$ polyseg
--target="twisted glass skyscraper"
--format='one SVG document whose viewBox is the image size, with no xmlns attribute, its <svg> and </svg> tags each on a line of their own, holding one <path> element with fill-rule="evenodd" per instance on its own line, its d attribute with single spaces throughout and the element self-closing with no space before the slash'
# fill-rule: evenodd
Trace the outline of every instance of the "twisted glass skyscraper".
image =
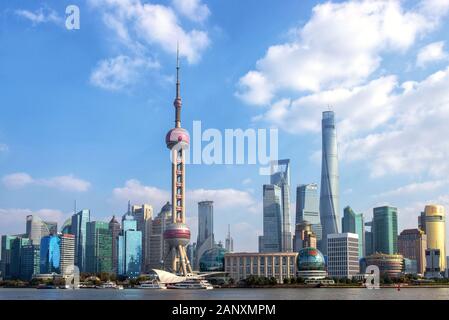
<svg viewBox="0 0 449 320">
<path fill-rule="evenodd" d="M 322 126 L 322 167 L 321 178 L 320 201 L 320 215 L 322 227 L 322 241 L 321 250 L 326 256 L 327 252 L 327 235 L 337 233 L 339 233 L 341 229 L 341 221 L 339 217 L 339 186 L 338 163 L 337 141 L 336 134 L 334 111 L 323 111 Z"/>
</svg>

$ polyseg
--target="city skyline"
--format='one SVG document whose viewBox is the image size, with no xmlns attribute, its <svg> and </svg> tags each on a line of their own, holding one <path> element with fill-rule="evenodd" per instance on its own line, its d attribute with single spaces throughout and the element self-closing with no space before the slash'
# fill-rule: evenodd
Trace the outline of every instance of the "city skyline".
<svg viewBox="0 0 449 320">
<path fill-rule="evenodd" d="M 303 4 L 288 1 L 281 7 L 269 2 L 270 10 L 259 10 L 255 1 L 239 4 L 242 13 L 231 13 L 231 4 L 198 2 L 200 8 L 208 8 L 201 23 L 193 22 L 172 3 L 161 3 L 176 16 L 184 37 L 180 43 L 183 66 L 184 99 L 189 106 L 183 114 L 185 127 L 190 131 L 193 120 L 202 120 L 203 128 L 279 128 L 279 159 L 290 159 L 291 175 L 290 232 L 294 231 L 295 187 L 300 184 L 320 183 L 320 116 L 329 103 L 335 112 L 339 143 L 340 207 L 338 214 L 342 216 L 346 205 L 363 214 L 365 221 L 371 221 L 372 209 L 386 204 L 397 207 L 398 230 L 417 227 L 417 218 L 426 204 L 435 203 L 448 207 L 446 155 L 449 148 L 440 138 L 445 132 L 448 73 L 444 31 L 448 23 L 443 20 L 449 7 L 434 8 L 420 1 L 415 5 L 408 1 L 371 8 L 362 4 L 354 6 L 354 26 L 361 31 L 375 29 L 381 38 L 368 46 L 354 35 L 354 45 L 325 52 L 323 73 L 315 74 L 297 61 L 311 59 L 299 47 L 306 42 L 317 56 L 323 52 L 323 46 L 335 39 L 353 37 L 351 31 L 339 27 L 349 12 L 347 1 L 322 5 L 318 2 Z M 129 21 L 121 21 L 129 32 L 130 42 L 126 44 L 101 19 L 102 15 L 119 13 L 124 7 L 98 6 L 93 1 L 79 2 L 83 22 L 79 31 L 69 32 L 59 25 L 68 2 L 48 1 L 45 7 L 40 3 L 0 3 L 0 12 L 7 22 L 0 35 L 5 54 L 0 67 L 5 76 L 4 93 L 0 98 L 2 117 L 0 121 L 0 235 L 24 233 L 25 216 L 32 215 L 62 225 L 73 213 L 72 202 L 77 198 L 80 209 L 90 209 L 91 221 L 110 221 L 113 215 L 122 217 L 128 200 L 135 204 L 149 203 L 157 213 L 170 198 L 168 158 L 161 139 L 170 122 L 176 39 L 154 40 L 148 30 Z M 214 201 L 216 239 L 226 239 L 228 223 L 232 226 L 235 251 L 257 251 L 257 236 L 262 234 L 262 187 L 268 177 L 258 175 L 258 166 L 190 165 L 187 171 L 187 222 L 192 231 L 192 239 L 196 239 L 197 203 L 204 200 Z M 408 20 L 413 12 L 423 18 L 397 33 L 378 25 L 388 8 Z M 253 20 L 245 33 L 224 18 L 250 12 Z M 271 11 L 274 21 L 265 39 L 250 39 L 253 33 L 264 28 L 266 13 Z M 154 53 L 138 56 L 127 46 L 135 40 Z M 324 25 L 334 26 L 327 39 L 314 39 Z M 356 70 L 347 67 L 356 57 L 366 58 L 363 67 Z M 273 70 L 286 70 L 283 60 L 292 62 L 285 79 Z M 193 39 L 192 30 L 200 30 L 207 39 Z M 124 64 L 129 74 L 104 73 L 119 70 Z M 296 72 L 311 80 L 291 78 Z M 411 133 L 427 133 L 415 141 Z M 441 55 L 425 55 L 432 48 Z M 400 141 L 409 141 L 410 149 L 406 149 Z M 266 105 L 254 109 L 246 104 Z M 324 8 L 328 8 L 335 15 L 326 15 Z M 375 21 L 364 19 L 369 12 Z M 283 59 L 273 55 L 276 48 Z M 59 44 L 51 44 L 56 36 Z"/>
</svg>

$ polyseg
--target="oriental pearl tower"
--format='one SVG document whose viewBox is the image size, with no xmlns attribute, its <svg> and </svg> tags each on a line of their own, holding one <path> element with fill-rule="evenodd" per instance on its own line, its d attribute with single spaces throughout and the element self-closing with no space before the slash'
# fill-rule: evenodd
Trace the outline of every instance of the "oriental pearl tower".
<svg viewBox="0 0 449 320">
<path fill-rule="evenodd" d="M 190 241 L 190 230 L 186 224 L 185 203 L 185 150 L 188 148 L 190 139 L 188 131 L 181 127 L 181 110 L 182 104 L 180 94 L 179 69 L 179 46 L 177 52 L 177 66 L 176 97 L 174 101 L 175 113 L 175 127 L 168 132 L 166 136 L 166 144 L 171 153 L 172 163 L 172 221 L 166 228 L 163 235 L 170 248 L 171 258 L 171 271 L 185 276 L 192 273 L 192 269 L 186 253 L 186 247 Z"/>
</svg>

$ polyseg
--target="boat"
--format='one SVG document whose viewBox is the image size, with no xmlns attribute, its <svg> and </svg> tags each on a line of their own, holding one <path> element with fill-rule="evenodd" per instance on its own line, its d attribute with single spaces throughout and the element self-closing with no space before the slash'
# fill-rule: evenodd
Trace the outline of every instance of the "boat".
<svg viewBox="0 0 449 320">
<path fill-rule="evenodd" d="M 118 285 L 114 282 L 109 281 L 97 286 L 95 286 L 95 288 L 100 289 L 117 289 L 122 290 L 123 288 L 123 286 L 122 285 Z"/>
<path fill-rule="evenodd" d="M 167 289 L 166 285 L 159 282 L 155 280 L 151 281 L 145 281 L 140 283 L 137 287 L 139 289 Z"/>
<path fill-rule="evenodd" d="M 172 284 L 168 284 L 167 287 L 169 289 L 202 289 L 209 290 L 213 289 L 213 287 L 208 281 L 200 279 L 187 279 L 187 280 L 180 282 Z"/>
</svg>

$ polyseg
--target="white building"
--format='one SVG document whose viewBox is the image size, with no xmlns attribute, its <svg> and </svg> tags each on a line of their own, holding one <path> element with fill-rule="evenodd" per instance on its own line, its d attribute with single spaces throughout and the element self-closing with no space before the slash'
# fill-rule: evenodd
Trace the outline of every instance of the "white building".
<svg viewBox="0 0 449 320">
<path fill-rule="evenodd" d="M 340 234 L 328 234 L 327 239 L 328 257 L 327 268 L 329 277 L 346 278 L 350 279 L 355 275 L 359 273 L 358 242 L 358 235 L 353 233 L 342 233 Z"/>
</svg>

